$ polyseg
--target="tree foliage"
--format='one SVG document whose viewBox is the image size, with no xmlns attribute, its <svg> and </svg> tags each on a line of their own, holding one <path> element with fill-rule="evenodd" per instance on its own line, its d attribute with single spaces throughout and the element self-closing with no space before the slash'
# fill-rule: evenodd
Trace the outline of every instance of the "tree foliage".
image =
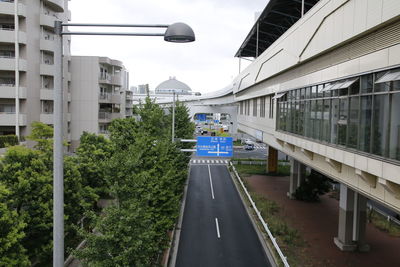
<svg viewBox="0 0 400 267">
<path fill-rule="evenodd" d="M 327 177 L 314 170 L 312 170 L 310 174 L 306 178 L 299 188 L 295 191 L 294 195 L 296 199 L 311 202 L 318 202 L 319 200 L 319 196 L 329 192 L 330 188 L 329 181 Z"/>
<path fill-rule="evenodd" d="M 10 192 L 4 185 L 0 184 L 0 254 L 0 266 L 29 266 L 29 262 L 28 257 L 26 253 L 26 249 L 21 245 L 21 241 L 25 235 L 23 230 L 26 226 L 26 223 L 24 223 L 22 218 L 14 209 L 13 211 L 12 199 L 9 198 Z"/>
<path fill-rule="evenodd" d="M 168 244 L 168 231 L 172 230 L 179 213 L 179 205 L 183 190 L 183 185 L 187 175 L 188 158 L 179 149 L 176 144 L 171 142 L 168 127 L 168 117 L 160 107 L 147 98 L 145 103 L 138 108 L 136 112 L 139 116 L 140 120 L 128 119 L 114 120 L 109 128 L 111 134 L 110 139 L 114 150 L 107 164 L 106 178 L 111 194 L 117 201 L 116 205 L 106 208 L 101 215 L 94 215 L 93 224 L 94 233 L 85 234 L 87 243 L 84 249 L 76 252 L 77 256 L 82 259 L 90 266 L 151 266 L 156 265 L 159 256 Z"/>
</svg>

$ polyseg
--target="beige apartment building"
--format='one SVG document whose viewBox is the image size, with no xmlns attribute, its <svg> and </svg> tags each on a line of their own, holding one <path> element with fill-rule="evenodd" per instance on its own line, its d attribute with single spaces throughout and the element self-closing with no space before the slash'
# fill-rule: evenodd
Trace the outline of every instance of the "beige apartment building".
<svg viewBox="0 0 400 267">
<path fill-rule="evenodd" d="M 99 134 L 108 134 L 108 129 L 109 125 L 113 119 L 132 116 L 132 105 L 133 96 L 131 91 L 129 91 L 128 73 L 122 63 L 122 62 L 105 57 L 83 56 L 72 56 L 71 67 L 72 78 L 71 89 L 72 98 L 71 105 L 71 113 L 72 117 L 71 124 L 71 146 L 74 150 L 79 143 L 79 138 L 83 131 Z"/>
<path fill-rule="evenodd" d="M 68 9 L 68 1 L 64 0 L 0 0 L 0 134 L 15 134 L 19 132 L 20 136 L 27 136 L 30 131 L 30 126 L 33 121 L 40 121 L 49 125 L 53 124 L 53 96 L 57 65 L 54 54 L 58 53 L 57 38 L 54 33 L 54 21 L 59 20 L 66 22 L 71 18 Z M 71 76 L 69 71 L 70 63 L 70 37 L 64 37 L 64 85 L 65 91 L 64 95 L 65 133 L 66 139 L 68 136 L 68 126 L 70 122 L 70 89 Z M 19 130 L 16 126 L 18 117 Z"/>
</svg>

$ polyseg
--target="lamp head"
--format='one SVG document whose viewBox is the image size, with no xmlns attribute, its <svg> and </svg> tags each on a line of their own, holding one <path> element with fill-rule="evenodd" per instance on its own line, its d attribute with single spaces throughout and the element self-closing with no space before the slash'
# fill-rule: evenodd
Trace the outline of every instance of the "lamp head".
<svg viewBox="0 0 400 267">
<path fill-rule="evenodd" d="M 182 43 L 191 42 L 195 41 L 195 35 L 193 31 L 190 26 L 186 25 L 188 24 L 178 22 L 173 24 L 169 25 L 164 35 L 164 40 L 169 42 Z"/>
</svg>

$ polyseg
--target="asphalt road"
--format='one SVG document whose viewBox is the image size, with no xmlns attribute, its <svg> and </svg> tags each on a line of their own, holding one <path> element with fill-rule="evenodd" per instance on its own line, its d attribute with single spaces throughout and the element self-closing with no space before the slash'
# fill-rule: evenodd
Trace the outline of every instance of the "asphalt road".
<svg viewBox="0 0 400 267">
<path fill-rule="evenodd" d="M 189 184 L 184 212 L 176 264 L 177 267 L 189 267 L 200 266 L 215 267 L 230 266 L 228 267 L 250 266 L 254 267 L 261 266 L 271 266 L 267 259 L 261 244 L 233 183 L 226 166 L 222 165 L 208 165 L 192 165 L 190 172 Z"/>
</svg>

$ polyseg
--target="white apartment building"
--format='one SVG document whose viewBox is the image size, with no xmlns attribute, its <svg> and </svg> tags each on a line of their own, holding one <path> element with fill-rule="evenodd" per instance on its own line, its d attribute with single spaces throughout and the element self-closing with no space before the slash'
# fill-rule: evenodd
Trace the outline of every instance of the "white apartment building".
<svg viewBox="0 0 400 267">
<path fill-rule="evenodd" d="M 0 135 L 17 133 L 16 122 L 16 113 L 18 113 L 20 136 L 30 135 L 30 126 L 33 121 L 40 121 L 49 125 L 53 124 L 53 95 L 57 66 L 54 55 L 58 52 L 57 39 L 54 33 L 54 21 L 59 20 L 66 22 L 70 19 L 67 0 L 17 0 L 0 0 Z M 67 140 L 70 121 L 69 109 L 70 105 L 70 89 L 71 76 L 69 72 L 70 66 L 70 37 L 64 37 L 64 91 L 65 136 Z M 18 57 L 18 64 L 16 64 L 16 57 Z"/>
<path fill-rule="evenodd" d="M 132 106 L 133 94 L 129 90 L 128 73 L 122 63 L 122 62 L 105 57 L 85 56 L 72 56 L 71 67 L 72 78 L 71 89 L 72 98 L 71 105 L 71 113 L 72 117 L 71 124 L 71 146 L 74 150 L 79 144 L 79 138 L 83 131 L 99 134 L 108 134 L 108 127 L 113 119 L 132 116 Z"/>
</svg>

